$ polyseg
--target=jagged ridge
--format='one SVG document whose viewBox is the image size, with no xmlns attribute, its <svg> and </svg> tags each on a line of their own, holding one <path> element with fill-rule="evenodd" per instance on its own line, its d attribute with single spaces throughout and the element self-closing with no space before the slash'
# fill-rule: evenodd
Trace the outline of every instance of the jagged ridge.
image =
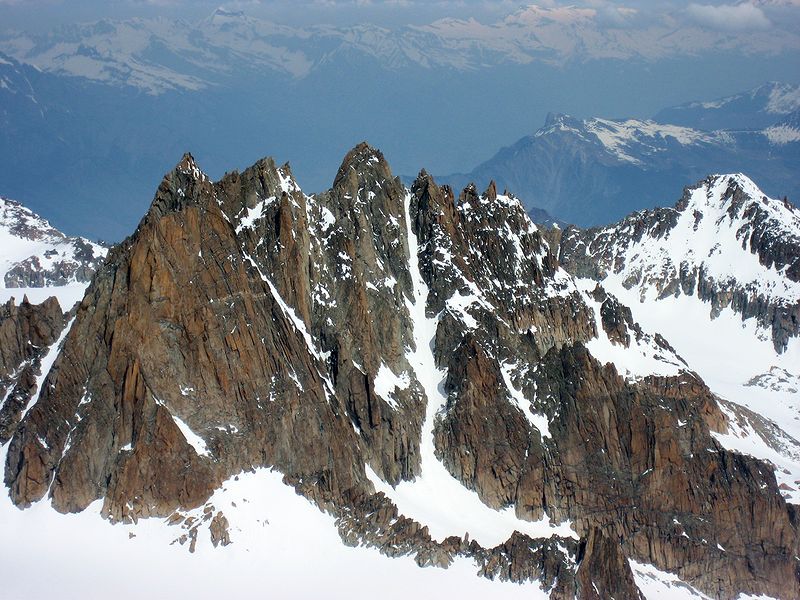
<svg viewBox="0 0 800 600">
<path fill-rule="evenodd" d="M 201 506 L 221 482 L 247 468 L 275 466 L 302 492 L 338 516 L 346 539 L 376 545 L 388 553 L 415 553 L 419 563 L 445 565 L 460 553 L 483 562 L 483 574 L 516 580 L 539 579 L 558 597 L 638 597 L 626 558 L 654 564 L 721 598 L 744 592 L 791 597 L 799 592 L 793 558 L 797 550 L 796 514 L 782 499 L 770 466 L 723 450 L 710 431 L 727 431 L 727 419 L 706 386 L 684 367 L 665 342 L 645 337 L 622 306 L 600 290 L 586 295 L 559 265 L 556 254 L 515 198 L 498 194 L 493 184 L 481 195 L 471 186 L 458 197 L 422 172 L 410 190 L 403 188 L 380 153 L 363 143 L 347 155 L 330 191 L 315 197 L 304 195 L 287 168 L 267 159 L 212 184 L 188 154 L 160 185 L 152 206 L 134 235 L 114 249 L 92 282 L 36 401 L 12 434 L 4 477 L 14 500 L 21 507 L 47 496 L 60 511 L 79 511 L 101 497 L 107 517 L 124 520 L 159 515 L 183 522 L 182 511 Z M 519 535 L 492 549 L 460 535 L 437 540 L 422 523 L 400 517 L 391 502 L 431 476 L 431 454 L 490 508 L 512 507 L 516 526 L 555 540 L 555 544 Z M 602 365 L 586 350 L 597 339 L 624 350 L 638 344 L 670 365 L 666 376 L 622 378 L 612 364 Z M 221 518 L 214 521 L 214 537 L 223 540 Z"/>
<path fill-rule="evenodd" d="M 88 282 L 108 251 L 104 246 L 79 237 L 69 237 L 52 227 L 48 222 L 13 200 L 0 198 L 0 243 L 3 249 L 0 265 L 0 284 L 6 288 L 63 286 L 72 283 Z"/>
</svg>

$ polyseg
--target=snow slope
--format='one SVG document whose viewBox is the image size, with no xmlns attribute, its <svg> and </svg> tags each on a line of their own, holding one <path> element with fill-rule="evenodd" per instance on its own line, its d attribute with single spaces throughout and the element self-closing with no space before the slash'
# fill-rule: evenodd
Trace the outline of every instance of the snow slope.
<svg viewBox="0 0 800 600">
<path fill-rule="evenodd" d="M 82 238 L 69 237 L 52 227 L 49 222 L 17 202 L 0 197 L 0 302 L 4 302 L 13 296 L 19 303 L 26 294 L 32 303 L 38 303 L 50 296 L 56 296 L 63 309 L 67 310 L 83 297 L 89 279 L 81 273 L 81 268 L 97 264 L 106 256 L 108 249 L 101 245 Z M 26 265 L 33 272 L 41 274 L 44 285 L 35 287 L 19 286 L 14 284 L 12 271 Z"/>
<path fill-rule="evenodd" d="M 637 240 L 633 234 L 634 222 L 618 227 L 609 239 L 613 246 L 606 251 L 615 258 L 615 269 L 603 283 L 616 288 L 634 281 L 643 299 L 657 292 L 657 284 L 667 282 L 676 277 L 684 265 L 702 268 L 706 276 L 719 284 L 735 286 L 769 299 L 796 302 L 800 297 L 800 282 L 793 281 L 786 276 L 787 266 L 763 265 L 752 247 L 749 235 L 752 231 L 750 204 L 766 212 L 769 223 L 769 235 L 775 238 L 793 239 L 800 245 L 800 211 L 777 200 L 762 200 L 766 197 L 749 178 L 742 174 L 713 177 L 691 191 L 685 206 L 679 210 L 677 223 L 662 235 L 656 232 L 649 233 Z M 733 185 L 740 187 L 747 196 L 747 205 L 735 211 L 725 193 Z"/>
<path fill-rule="evenodd" d="M 80 514 L 59 515 L 44 501 L 24 511 L 16 509 L 5 494 L 0 495 L 0 529 L 6 542 L 0 546 L 0 560 L 4 572 L 16 574 L 4 582 L 3 597 L 9 600 L 42 600 L 52 597 L 55 589 L 60 600 L 138 599 L 142 597 L 189 598 L 252 597 L 255 590 L 263 590 L 267 598 L 301 599 L 306 598 L 356 599 L 374 597 L 374 589 L 380 589 L 382 598 L 399 600 L 410 595 L 447 597 L 451 594 L 464 598 L 546 598 L 534 585 L 521 586 L 476 577 L 477 566 L 459 559 L 448 569 L 420 569 L 411 557 L 387 558 L 368 548 L 350 548 L 341 543 L 333 519 L 282 483 L 280 473 L 263 470 L 242 474 L 224 483 L 209 501 L 218 510 L 223 510 L 230 523 L 231 545 L 213 548 L 206 528 L 199 536 L 195 553 L 188 552 L 188 545 L 172 544 L 185 531 L 160 519 L 141 520 L 138 524 L 109 524 L 100 517 L 101 502 L 96 503 Z M 43 552 L 59 559 L 47 561 L 47 569 L 33 569 Z M 5 461 L 6 446 L 0 452 L 0 460 Z M 400 581 L 403 585 L 385 585 Z"/>
</svg>

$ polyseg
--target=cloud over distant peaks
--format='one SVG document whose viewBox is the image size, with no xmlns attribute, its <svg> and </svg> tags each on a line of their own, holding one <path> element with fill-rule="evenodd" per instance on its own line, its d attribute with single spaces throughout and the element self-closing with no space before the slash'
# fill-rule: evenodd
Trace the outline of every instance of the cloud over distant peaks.
<svg viewBox="0 0 800 600">
<path fill-rule="evenodd" d="M 760 7 L 748 2 L 738 4 L 725 4 L 717 5 L 691 4 L 687 7 L 686 12 L 690 19 L 698 25 L 713 29 L 727 31 L 767 30 L 772 24 Z"/>
</svg>

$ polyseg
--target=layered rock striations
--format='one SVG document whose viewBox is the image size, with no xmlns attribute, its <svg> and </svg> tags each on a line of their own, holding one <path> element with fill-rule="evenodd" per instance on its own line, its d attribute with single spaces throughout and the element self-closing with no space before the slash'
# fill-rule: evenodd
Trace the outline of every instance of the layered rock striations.
<svg viewBox="0 0 800 600">
<path fill-rule="evenodd" d="M 56 299 L 52 297 L 37 306 L 29 303 L 27 297 L 23 297 L 22 303 L 18 306 L 13 298 L 0 307 L 0 395 L 3 399 L 0 409 L 0 444 L 5 444 L 11 437 L 24 412 L 39 389 L 40 378 L 44 375 L 42 361 L 53 351 L 49 348 L 56 343 L 66 324 L 66 319 Z"/>
<path fill-rule="evenodd" d="M 344 542 L 371 545 L 390 555 L 413 554 L 421 565 L 447 566 L 457 555 L 475 559 L 482 575 L 518 581 L 536 580 L 556 598 L 639 598 L 628 560 L 656 565 L 715 597 L 732 598 L 743 592 L 789 598 L 800 594 L 795 568 L 798 540 L 795 508 L 783 500 L 770 465 L 724 450 L 710 433 L 727 431 L 728 419 L 711 392 L 660 337 L 645 334 L 625 308 L 601 287 L 584 292 L 559 264 L 559 251 L 530 220 L 520 202 L 489 187 L 482 195 L 471 185 L 457 197 L 423 171 L 409 190 L 394 178 L 382 154 L 363 143 L 347 154 L 330 190 L 317 196 L 304 195 L 288 168 L 266 159 L 212 183 L 188 155 L 163 179 L 149 211 L 134 234 L 113 250 L 88 287 L 33 406 L 11 427 L 4 481 L 20 508 L 47 497 L 59 511 L 79 511 L 101 498 L 105 515 L 115 521 L 162 515 L 187 526 L 186 540 L 198 533 L 181 515 L 204 504 L 220 483 L 244 470 L 273 466 L 299 491 L 336 515 Z M 389 494 L 375 493 L 375 477 L 392 486 L 426 477 L 424 454 L 428 443 L 449 473 L 493 509 L 511 508 L 521 523 L 540 520 L 572 523 L 575 539 L 558 534 L 539 539 L 515 532 L 504 544 L 487 548 L 457 530 L 444 540 L 432 537 L 426 524 L 400 512 Z M 646 352 L 664 367 L 655 374 L 632 377 L 591 355 L 596 345 Z M 209 506 L 203 509 L 215 543 L 235 542 L 222 513 Z"/>
</svg>

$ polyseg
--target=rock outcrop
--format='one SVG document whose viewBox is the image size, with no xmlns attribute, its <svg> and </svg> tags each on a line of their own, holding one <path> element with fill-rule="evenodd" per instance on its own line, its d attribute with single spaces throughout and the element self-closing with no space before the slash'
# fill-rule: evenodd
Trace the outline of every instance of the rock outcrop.
<svg viewBox="0 0 800 600">
<path fill-rule="evenodd" d="M 31 305 L 26 296 L 18 307 L 13 298 L 0 307 L 0 399 L 0 444 L 4 444 L 11 438 L 24 412 L 39 389 L 37 378 L 42 374 L 42 361 L 49 349 L 57 340 L 66 324 L 66 319 L 57 300 L 52 297 L 38 305 Z"/>
</svg>

